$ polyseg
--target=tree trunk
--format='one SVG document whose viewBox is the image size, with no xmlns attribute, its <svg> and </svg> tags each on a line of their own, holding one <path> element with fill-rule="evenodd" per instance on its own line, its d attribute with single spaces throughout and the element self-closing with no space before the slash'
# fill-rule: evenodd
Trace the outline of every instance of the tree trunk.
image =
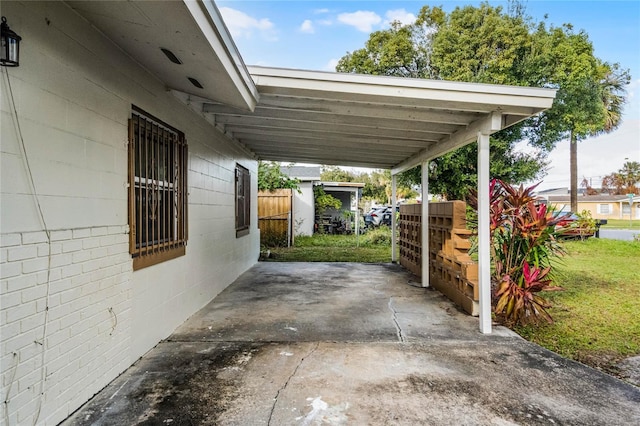
<svg viewBox="0 0 640 426">
<path fill-rule="evenodd" d="M 577 156 L 577 142 L 573 129 L 570 134 L 570 197 L 571 211 L 578 214 L 578 183 Z"/>
</svg>

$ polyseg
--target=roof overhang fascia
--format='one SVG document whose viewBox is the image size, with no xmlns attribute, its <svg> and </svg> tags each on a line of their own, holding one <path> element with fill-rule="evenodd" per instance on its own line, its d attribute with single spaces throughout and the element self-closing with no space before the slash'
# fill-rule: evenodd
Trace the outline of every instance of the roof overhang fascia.
<svg viewBox="0 0 640 426">
<path fill-rule="evenodd" d="M 207 39 L 212 48 L 228 75 L 233 81 L 237 89 L 240 96 L 249 110 L 253 111 L 259 98 L 257 89 L 224 21 L 218 8 L 212 0 L 182 0 L 188 9 L 202 33 Z"/>
<path fill-rule="evenodd" d="M 288 91 L 295 95 L 312 98 L 325 96 L 329 93 L 333 94 L 333 99 L 338 100 L 380 103 L 399 106 L 411 106 L 416 103 L 426 107 L 431 101 L 439 107 L 461 111 L 485 111 L 487 105 L 493 105 L 506 115 L 529 115 L 550 107 L 549 99 L 553 100 L 556 92 L 549 89 L 446 81 L 441 80 L 414 79 L 395 77 L 313 71 L 247 66 L 249 71 L 259 89 L 260 94 L 269 95 L 273 86 L 279 95 Z M 522 104 L 523 96 L 528 99 L 527 105 Z"/>
<path fill-rule="evenodd" d="M 317 183 L 322 186 L 325 191 L 334 192 L 350 192 L 354 193 L 363 188 L 364 188 L 365 184 L 364 183 L 348 182 L 332 182 L 322 181 Z"/>
</svg>

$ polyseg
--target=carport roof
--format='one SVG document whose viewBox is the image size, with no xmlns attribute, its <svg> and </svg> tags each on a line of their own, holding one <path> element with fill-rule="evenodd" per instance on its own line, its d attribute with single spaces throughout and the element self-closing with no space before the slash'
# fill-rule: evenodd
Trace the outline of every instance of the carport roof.
<svg viewBox="0 0 640 426">
<path fill-rule="evenodd" d="M 293 162 L 384 168 L 397 173 L 476 140 L 478 132 L 489 134 L 543 111 L 552 105 L 555 90 L 546 89 L 427 80 L 260 67 L 246 67 L 215 4 L 208 0 L 173 2 L 153 2 L 134 0 L 124 3 L 73 0 L 67 3 L 161 81 L 183 101 L 215 123 L 216 127 L 244 146 L 258 159 Z"/>
<path fill-rule="evenodd" d="M 203 102 L 203 112 L 208 115 L 227 132 L 262 159 L 289 162 L 300 162 L 395 169 L 401 171 L 476 140 L 478 131 L 492 133 L 536 114 L 550 107 L 555 96 L 555 90 L 534 88 L 337 73 L 249 66 L 248 69 L 258 90 L 259 98 L 254 111 L 250 112 L 214 102 Z"/>
</svg>

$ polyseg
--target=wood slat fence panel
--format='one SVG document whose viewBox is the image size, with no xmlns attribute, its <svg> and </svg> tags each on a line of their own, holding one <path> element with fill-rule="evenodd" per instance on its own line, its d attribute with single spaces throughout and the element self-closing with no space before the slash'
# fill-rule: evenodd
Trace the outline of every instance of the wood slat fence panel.
<svg viewBox="0 0 640 426">
<path fill-rule="evenodd" d="M 261 245 L 272 246 L 287 246 L 293 244 L 292 220 L 292 198 L 293 194 L 291 189 L 280 189 L 272 191 L 258 191 L 258 226 L 260 230 Z"/>
</svg>

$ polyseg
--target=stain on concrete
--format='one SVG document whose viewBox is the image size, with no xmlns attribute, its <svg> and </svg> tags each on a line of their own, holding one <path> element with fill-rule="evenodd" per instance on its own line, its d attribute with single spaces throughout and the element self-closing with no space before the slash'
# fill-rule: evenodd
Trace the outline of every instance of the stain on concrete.
<svg viewBox="0 0 640 426">
<path fill-rule="evenodd" d="M 237 398 L 242 374 L 247 365 L 263 345 L 254 343 L 222 344 L 194 351 L 189 345 L 164 344 L 161 353 L 145 357 L 137 362 L 130 370 L 111 384 L 109 388 L 118 390 L 124 398 L 117 398 L 114 402 L 113 392 L 103 392 L 93 399 L 89 407 L 69 423 L 75 425 L 104 425 L 127 424 L 150 425 L 212 425 L 219 424 L 221 415 L 225 412 L 229 403 Z"/>
<path fill-rule="evenodd" d="M 439 293 L 410 285 L 410 276 L 394 265 L 263 263 L 251 269 L 205 307 L 96 396 L 64 424 L 69 425 L 352 425 L 433 425 L 454 424 L 467 425 L 640 424 L 640 390 L 613 377 L 559 356 L 498 327 L 492 336 L 479 334 L 477 319 L 462 314 Z"/>
</svg>

